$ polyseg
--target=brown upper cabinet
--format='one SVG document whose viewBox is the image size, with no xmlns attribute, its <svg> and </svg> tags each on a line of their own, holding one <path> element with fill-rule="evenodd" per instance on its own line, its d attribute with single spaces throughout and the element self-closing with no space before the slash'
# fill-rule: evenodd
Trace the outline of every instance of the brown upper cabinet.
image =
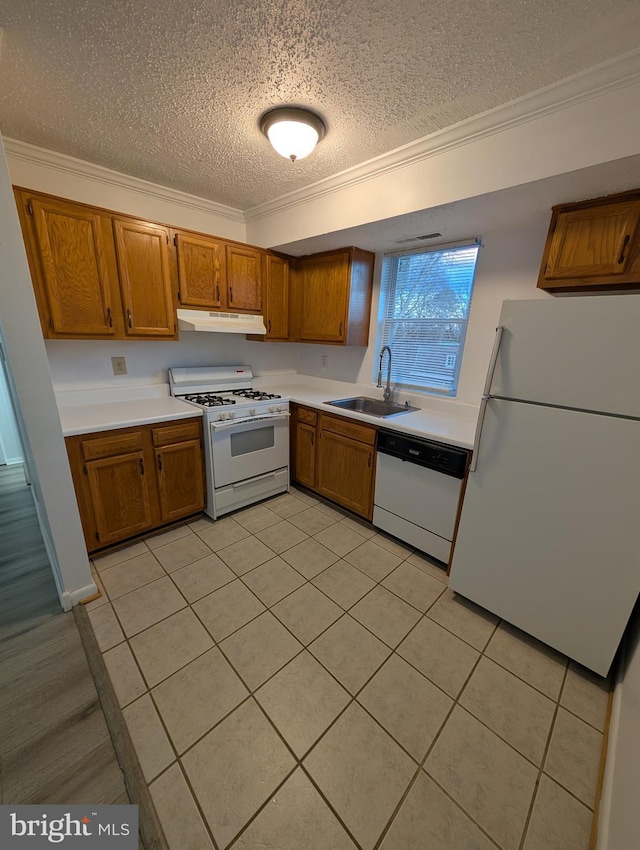
<svg viewBox="0 0 640 850">
<path fill-rule="evenodd" d="M 260 313 L 262 309 L 262 264 L 264 252 L 250 247 L 226 242 L 217 238 L 181 230 L 174 230 L 174 243 L 176 247 L 180 306 L 191 308 L 248 313 Z"/>
<path fill-rule="evenodd" d="M 289 339 L 289 261 L 285 258 L 269 254 L 265 254 L 264 295 L 264 319 L 267 330 L 265 339 L 285 341 Z"/>
<path fill-rule="evenodd" d="M 163 226 L 122 218 L 113 218 L 117 252 L 117 261 L 123 305 L 125 312 L 125 334 L 133 336 L 173 337 L 176 333 L 175 320 L 175 308 L 173 299 L 169 252 L 169 229 Z"/>
<path fill-rule="evenodd" d="M 87 207 L 56 199 L 33 196 L 21 192 L 16 193 L 23 226 L 26 247 L 45 337 L 94 336 L 114 337 L 123 331 L 117 281 L 107 261 L 106 246 L 111 238 L 109 219 Z"/>
<path fill-rule="evenodd" d="M 182 231 L 174 231 L 174 242 L 177 252 L 179 290 L 178 292 L 180 304 L 186 307 L 215 310 L 221 310 L 226 301 L 226 260 L 225 243 L 220 240 Z"/>
<path fill-rule="evenodd" d="M 15 194 L 44 337 L 49 338 L 75 339 L 86 338 L 154 338 L 177 339 L 174 290 L 169 251 L 169 228 L 110 214 L 104 210 L 16 188 Z"/>
<path fill-rule="evenodd" d="M 640 283 L 640 189 L 608 197 L 554 207 L 537 287 L 550 291 L 594 291 L 637 287 Z"/>
<path fill-rule="evenodd" d="M 296 262 L 296 270 L 293 276 L 293 324 L 291 337 L 292 341 L 364 346 L 368 344 L 374 259 L 375 254 L 356 248 L 323 253 L 301 258 Z"/>
<path fill-rule="evenodd" d="M 242 246 L 226 244 L 227 285 L 228 311 L 235 311 L 261 313 L 262 308 L 262 260 L 263 254 L 260 250 Z"/>
</svg>

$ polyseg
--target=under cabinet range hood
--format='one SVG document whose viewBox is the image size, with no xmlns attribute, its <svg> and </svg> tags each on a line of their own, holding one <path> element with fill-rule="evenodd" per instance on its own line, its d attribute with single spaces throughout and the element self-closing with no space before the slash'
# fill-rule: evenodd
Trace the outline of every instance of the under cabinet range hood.
<svg viewBox="0 0 640 850">
<path fill-rule="evenodd" d="M 221 312 L 210 312 L 202 310 L 190 310 L 178 309 L 177 314 L 179 329 L 185 331 L 197 331 L 227 333 L 260 334 L 266 334 L 266 329 L 263 317 L 259 315 Z"/>
</svg>

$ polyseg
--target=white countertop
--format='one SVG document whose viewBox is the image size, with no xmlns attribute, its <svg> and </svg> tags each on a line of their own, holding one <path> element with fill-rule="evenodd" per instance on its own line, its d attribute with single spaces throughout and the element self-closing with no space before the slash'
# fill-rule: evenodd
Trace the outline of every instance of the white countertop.
<svg viewBox="0 0 640 850">
<path fill-rule="evenodd" d="M 168 395 L 168 385 L 156 385 L 152 387 L 135 387 L 127 388 L 127 392 L 118 391 L 118 397 L 106 392 L 107 401 L 95 399 L 105 399 L 105 393 L 88 390 L 60 393 L 56 395 L 64 437 L 69 436 L 128 427 L 185 418 L 201 417 L 203 412 L 194 406 L 176 399 Z"/>
<path fill-rule="evenodd" d="M 325 403 L 330 400 L 360 396 L 382 398 L 382 391 L 372 387 L 337 381 L 332 381 L 288 372 L 280 376 L 272 375 L 259 377 L 254 382 L 254 386 L 279 394 L 297 403 L 380 427 L 469 449 L 473 446 L 477 409 L 469 405 L 459 405 L 447 399 L 427 399 L 396 393 L 395 399 L 402 404 L 406 400 L 421 410 L 385 418 L 376 417 L 334 407 Z M 144 386 L 126 386 L 119 388 L 82 389 L 58 392 L 56 396 L 64 435 L 68 436 L 140 425 L 174 419 L 189 418 L 203 415 L 199 409 L 170 396 L 168 383 Z"/>
<path fill-rule="evenodd" d="M 298 380 L 290 383 L 279 383 L 276 378 L 268 383 L 260 381 L 260 387 L 278 393 L 294 402 L 359 421 L 367 422 L 379 427 L 433 440 L 468 449 L 472 449 L 475 431 L 476 415 L 461 415 L 427 407 L 425 402 L 417 401 L 414 395 L 409 402 L 422 409 L 385 418 L 358 413 L 328 405 L 327 401 L 343 398 L 349 398 L 362 395 L 381 399 L 383 391 L 370 388 L 365 390 L 357 385 L 339 382 L 323 382 L 319 378 L 308 382 L 302 374 Z M 464 405 L 465 412 L 475 414 L 477 410 Z M 400 403 L 405 403 L 403 397 Z"/>
</svg>

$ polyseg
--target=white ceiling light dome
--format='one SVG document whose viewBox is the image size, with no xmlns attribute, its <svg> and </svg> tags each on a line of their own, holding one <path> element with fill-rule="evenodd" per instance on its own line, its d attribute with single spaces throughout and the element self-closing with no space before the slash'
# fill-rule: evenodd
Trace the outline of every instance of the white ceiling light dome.
<svg viewBox="0 0 640 850">
<path fill-rule="evenodd" d="M 260 129 L 266 135 L 276 152 L 285 158 L 294 161 L 302 159 L 309 155 L 326 133 L 326 124 L 320 116 L 308 109 L 297 107 L 278 107 L 263 114 L 260 120 Z"/>
</svg>

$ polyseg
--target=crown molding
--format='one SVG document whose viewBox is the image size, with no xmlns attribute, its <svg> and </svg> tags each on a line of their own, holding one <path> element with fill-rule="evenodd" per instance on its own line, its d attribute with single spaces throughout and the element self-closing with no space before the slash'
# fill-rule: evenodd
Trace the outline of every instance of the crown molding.
<svg viewBox="0 0 640 850">
<path fill-rule="evenodd" d="M 563 110 L 621 88 L 640 82 L 640 50 L 634 50 L 619 57 L 527 95 L 425 137 L 271 201 L 252 207 L 244 212 L 246 222 L 255 221 L 359 184 L 528 122 Z"/>
<path fill-rule="evenodd" d="M 157 199 L 193 209 L 244 224 L 244 216 L 241 210 L 183 192 L 159 185 L 63 154 L 52 151 L 24 142 L 9 138 L 4 138 L 4 145 L 7 156 L 35 165 L 42 166 L 70 175 L 89 179 L 121 189 L 129 190 Z"/>
</svg>

